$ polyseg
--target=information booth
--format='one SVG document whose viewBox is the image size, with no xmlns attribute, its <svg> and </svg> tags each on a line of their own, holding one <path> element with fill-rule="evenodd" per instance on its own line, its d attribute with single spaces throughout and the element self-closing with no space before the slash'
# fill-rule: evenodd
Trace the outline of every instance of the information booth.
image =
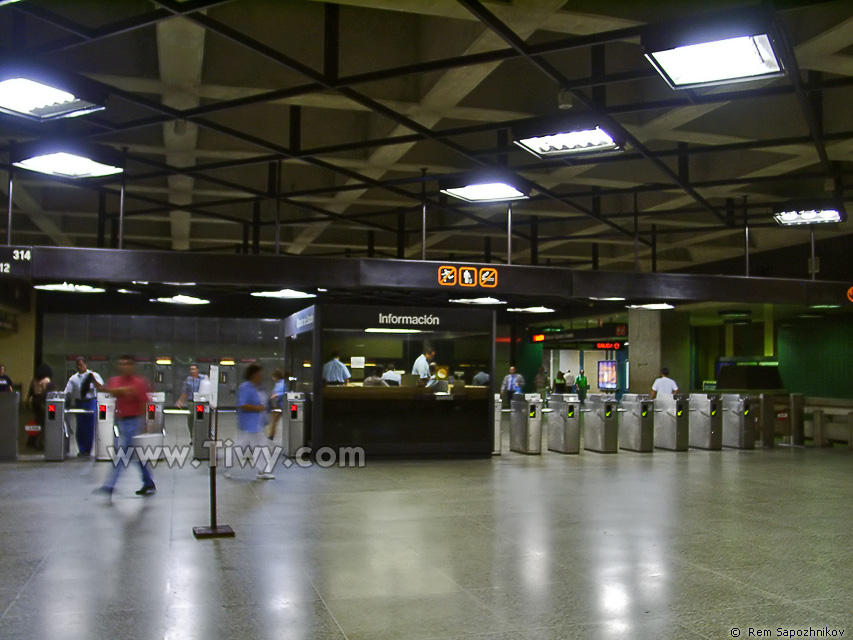
<svg viewBox="0 0 853 640">
<path fill-rule="evenodd" d="M 493 447 L 494 412 L 495 312 L 477 309 L 442 309 L 378 306 L 314 305 L 285 319 L 285 358 L 291 377 L 291 391 L 305 392 L 311 403 L 311 420 L 307 441 L 314 451 L 322 447 L 362 447 L 367 455 L 456 455 L 491 456 Z M 332 386 L 323 383 L 323 366 L 337 353 L 352 375 L 348 385 Z M 412 374 L 413 363 L 426 350 L 434 351 L 434 376 L 427 385 Z M 398 386 L 369 386 L 389 368 L 401 378 Z M 482 370 L 490 375 L 488 386 L 473 386 L 473 377 Z"/>
</svg>

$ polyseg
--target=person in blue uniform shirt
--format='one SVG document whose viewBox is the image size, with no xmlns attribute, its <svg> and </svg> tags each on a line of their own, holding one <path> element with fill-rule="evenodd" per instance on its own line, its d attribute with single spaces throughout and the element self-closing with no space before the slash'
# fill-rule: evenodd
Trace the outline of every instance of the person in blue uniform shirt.
<svg viewBox="0 0 853 640">
<path fill-rule="evenodd" d="M 430 378 L 431 377 L 430 364 L 435 356 L 435 352 L 433 349 L 425 348 L 422 354 L 415 360 L 412 370 L 412 374 L 418 377 L 420 386 L 425 386 Z"/>
<path fill-rule="evenodd" d="M 325 386 L 339 386 L 348 384 L 351 374 L 347 367 L 340 360 L 340 355 L 336 350 L 332 355 L 331 359 L 324 365 L 322 375 Z"/>
<path fill-rule="evenodd" d="M 76 361 L 77 372 L 69 378 L 65 390 L 66 402 L 75 408 L 91 411 L 91 413 L 74 415 L 76 419 L 75 438 L 79 457 L 86 457 L 91 455 L 94 438 L 95 412 L 97 408 L 97 392 L 103 385 L 103 378 L 95 372 L 89 370 L 85 358 L 79 357 Z"/>
<path fill-rule="evenodd" d="M 196 399 L 196 394 L 198 394 L 202 381 L 207 379 L 207 376 L 199 372 L 198 364 L 192 363 L 189 368 L 190 374 L 185 380 L 182 393 L 176 404 L 180 410 L 189 403 Z M 193 411 L 190 411 L 187 420 L 189 435 L 191 443 L 193 438 L 194 418 Z"/>
<path fill-rule="evenodd" d="M 508 375 L 504 377 L 501 387 L 500 392 L 507 402 L 509 402 L 515 393 L 522 393 L 525 381 L 522 375 L 517 372 L 516 367 L 511 366 Z"/>
<path fill-rule="evenodd" d="M 396 372 L 396 364 L 388 364 L 385 369 L 384 373 L 381 375 L 381 379 L 386 382 L 387 386 L 400 386 L 401 382 L 401 375 Z"/>
</svg>

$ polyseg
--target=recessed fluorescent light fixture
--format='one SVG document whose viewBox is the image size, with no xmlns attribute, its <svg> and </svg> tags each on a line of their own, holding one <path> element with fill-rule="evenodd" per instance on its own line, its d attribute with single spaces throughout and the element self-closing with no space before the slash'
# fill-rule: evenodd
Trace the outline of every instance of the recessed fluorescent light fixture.
<svg viewBox="0 0 853 640">
<path fill-rule="evenodd" d="M 146 281 L 132 281 L 132 284 L 139 285 L 147 285 L 150 283 Z"/>
<path fill-rule="evenodd" d="M 123 158 L 119 153 L 109 148 L 92 145 L 64 144 L 45 141 L 14 145 L 11 155 L 13 165 L 19 168 L 58 177 L 77 179 L 105 177 L 123 172 Z"/>
<path fill-rule="evenodd" d="M 317 288 L 317 291 L 321 293 L 328 292 L 328 289 L 324 288 Z"/>
<path fill-rule="evenodd" d="M 399 334 L 409 334 L 422 333 L 422 330 L 415 329 L 393 328 L 371 327 L 373 328 L 366 328 L 364 332 L 369 333 Z"/>
<path fill-rule="evenodd" d="M 46 291 L 77 293 L 101 293 L 105 292 L 105 289 L 86 285 L 80 285 L 68 283 L 63 283 L 59 284 L 37 285 L 33 287 L 36 289 Z"/>
<path fill-rule="evenodd" d="M 591 297 L 588 299 L 595 301 L 624 301 L 627 299 L 623 297 Z"/>
<path fill-rule="evenodd" d="M 172 286 L 196 286 L 196 283 L 192 282 L 178 283 L 180 282 L 165 282 L 162 284 Z"/>
<path fill-rule="evenodd" d="M 104 109 L 106 95 L 103 91 L 79 87 L 79 82 L 74 83 L 68 78 L 29 63 L 19 64 L 11 63 L 0 68 L 0 112 L 37 121 L 43 121 L 81 116 Z M 0 1 L 0 6 L 9 2 Z"/>
<path fill-rule="evenodd" d="M 164 297 L 151 299 L 152 302 L 158 302 L 174 304 L 191 305 L 199 305 L 210 304 L 209 300 L 197 298 L 192 296 L 180 295 L 181 294 L 170 297 Z"/>
<path fill-rule="evenodd" d="M 172 364 L 172 359 L 167 357 L 159 357 L 161 358 L 156 358 L 155 363 L 155 364 L 163 366 L 168 366 Z"/>
<path fill-rule="evenodd" d="M 820 310 L 833 309 L 837 309 L 842 307 L 838 304 L 813 304 L 809 305 L 809 309 Z"/>
<path fill-rule="evenodd" d="M 507 309 L 508 312 L 521 313 L 530 313 L 537 314 L 548 313 L 552 313 L 555 311 L 554 309 L 542 306 L 530 306 L 532 307 L 520 308 L 511 308 Z"/>
<path fill-rule="evenodd" d="M 291 289 L 282 289 L 278 291 L 269 291 L 253 292 L 249 295 L 256 297 L 260 297 L 284 299 L 296 299 L 313 298 L 317 296 L 314 294 L 308 293 Z"/>
<path fill-rule="evenodd" d="M 657 310 L 668 310 L 676 308 L 672 305 L 667 303 L 648 303 L 650 304 L 629 305 L 625 308 L 632 309 Z"/>
<path fill-rule="evenodd" d="M 527 199 L 529 195 L 529 189 L 514 176 L 491 173 L 487 174 L 466 174 L 452 180 L 441 181 L 439 185 L 441 193 L 472 203 L 483 202 L 502 202 Z"/>
<path fill-rule="evenodd" d="M 556 120 L 546 125 L 530 123 L 513 128 L 514 144 L 541 158 L 570 155 L 587 155 L 620 151 L 624 148 L 624 140 L 615 136 L 590 117 L 584 116 L 571 119 Z"/>
<path fill-rule="evenodd" d="M 12 4 L 21 1 L 19 0 L 0 0 L 0 6 L 3 6 L 8 4 Z"/>
<path fill-rule="evenodd" d="M 492 297 L 479 297 L 481 298 L 458 299 L 452 299 L 448 302 L 460 304 L 483 305 L 499 305 L 506 304 L 506 302 Z"/>
<path fill-rule="evenodd" d="M 125 289 L 119 289 L 118 288 L 117 293 L 124 294 L 138 294 L 139 292 L 131 290 Z"/>
<path fill-rule="evenodd" d="M 825 202 L 819 203 L 812 202 L 808 203 L 790 203 L 774 206 L 774 221 L 783 226 L 793 226 L 834 223 L 843 222 L 846 218 L 846 212 L 843 207 L 831 202 Z"/>
<path fill-rule="evenodd" d="M 751 318 L 751 312 L 748 310 L 742 310 L 732 309 L 730 310 L 722 310 L 718 312 L 718 316 L 725 318 Z"/>
<path fill-rule="evenodd" d="M 689 20 L 657 25 L 650 28 L 642 38 L 645 56 L 670 86 L 674 89 L 689 89 L 780 76 L 784 74 L 783 64 L 774 47 L 776 38 L 772 25 L 772 15 L 764 9 L 749 9 L 718 14 L 711 20 L 702 20 L 694 17 Z"/>
<path fill-rule="evenodd" d="M 233 359 L 228 358 L 226 359 L 221 359 L 219 363 L 222 366 L 235 366 L 237 362 Z"/>
</svg>

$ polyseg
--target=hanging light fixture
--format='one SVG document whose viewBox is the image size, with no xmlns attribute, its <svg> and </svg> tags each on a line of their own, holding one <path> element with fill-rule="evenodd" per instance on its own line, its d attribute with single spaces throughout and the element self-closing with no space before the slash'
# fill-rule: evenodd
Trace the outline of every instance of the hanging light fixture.
<svg viewBox="0 0 853 640">
<path fill-rule="evenodd" d="M 0 66 L 0 112 L 37 121 L 44 121 L 81 116 L 105 109 L 106 95 L 102 90 L 90 86 L 86 83 L 70 78 L 28 62 L 24 63 L 14 62 Z"/>
<path fill-rule="evenodd" d="M 846 221 L 846 212 L 843 206 L 839 206 L 836 202 L 815 200 L 811 201 L 792 202 L 776 205 L 773 210 L 774 221 L 783 226 L 793 226 L 836 223 Z"/>
<path fill-rule="evenodd" d="M 556 119 L 545 124 L 534 122 L 513 127 L 513 140 L 515 144 L 536 156 L 542 158 L 577 155 L 593 155 L 623 151 L 625 144 L 624 140 L 592 116 L 584 114 L 579 116 Z"/>
<path fill-rule="evenodd" d="M 707 21 L 695 18 L 651 26 L 641 39 L 646 58 L 673 89 L 687 89 L 760 79 L 784 75 L 784 66 L 777 52 L 777 39 L 772 13 L 760 7 L 717 14 Z"/>
<path fill-rule="evenodd" d="M 106 177 L 124 172 L 122 155 L 117 151 L 104 146 L 48 141 L 34 141 L 15 145 L 10 153 L 13 165 L 19 168 L 56 177 L 78 179 Z"/>
<path fill-rule="evenodd" d="M 492 172 L 464 174 L 453 179 L 442 180 L 439 184 L 441 193 L 472 203 L 485 202 L 503 202 L 528 199 L 530 191 L 527 185 L 516 176 L 503 173 Z"/>
</svg>

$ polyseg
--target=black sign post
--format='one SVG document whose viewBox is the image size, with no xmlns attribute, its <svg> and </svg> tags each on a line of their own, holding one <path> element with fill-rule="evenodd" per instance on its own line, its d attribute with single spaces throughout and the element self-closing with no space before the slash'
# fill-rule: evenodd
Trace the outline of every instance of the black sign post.
<svg viewBox="0 0 853 640">
<path fill-rule="evenodd" d="M 217 491 L 216 484 L 217 452 L 215 447 L 212 447 L 209 463 L 210 503 L 210 522 L 209 526 L 199 526 L 193 527 L 193 534 L 196 539 L 205 539 L 229 537 L 235 537 L 235 532 L 231 526 L 219 524 L 217 518 Z M 211 407 L 214 416 L 209 428 L 209 437 L 211 442 L 215 442 L 218 437 L 218 418 L 219 412 L 217 407 Z"/>
</svg>

